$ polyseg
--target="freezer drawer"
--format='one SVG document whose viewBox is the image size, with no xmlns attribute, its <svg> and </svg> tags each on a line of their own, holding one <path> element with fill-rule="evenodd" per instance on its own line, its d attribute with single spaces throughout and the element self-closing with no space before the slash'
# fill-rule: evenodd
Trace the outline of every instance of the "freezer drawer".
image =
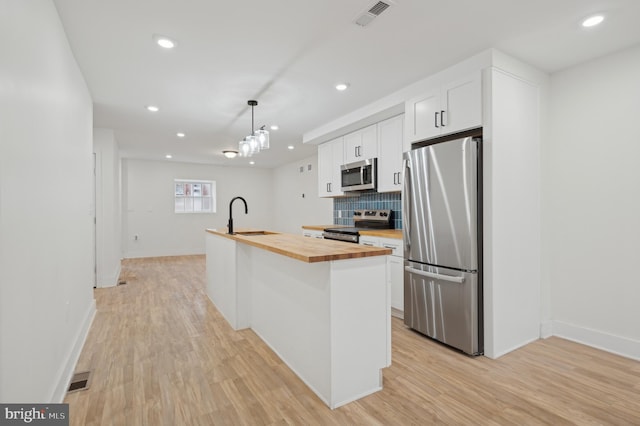
<svg viewBox="0 0 640 426">
<path fill-rule="evenodd" d="M 482 353 L 482 339 L 481 320 L 482 310 L 479 304 L 479 282 L 477 273 L 466 273 L 445 268 L 426 265 L 404 260 L 404 321 L 407 326 L 419 332 L 469 354 L 476 355 Z"/>
</svg>

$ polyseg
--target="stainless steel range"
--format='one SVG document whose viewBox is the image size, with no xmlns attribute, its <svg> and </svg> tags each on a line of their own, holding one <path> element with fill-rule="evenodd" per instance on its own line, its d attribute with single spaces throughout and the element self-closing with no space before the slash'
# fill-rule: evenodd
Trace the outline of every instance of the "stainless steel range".
<svg viewBox="0 0 640 426">
<path fill-rule="evenodd" d="M 392 210 L 354 210 L 354 227 L 330 228 L 324 229 L 323 236 L 326 239 L 338 240 L 348 242 L 355 243 L 359 243 L 359 231 L 373 229 L 392 229 L 391 221 L 392 217 Z"/>
</svg>

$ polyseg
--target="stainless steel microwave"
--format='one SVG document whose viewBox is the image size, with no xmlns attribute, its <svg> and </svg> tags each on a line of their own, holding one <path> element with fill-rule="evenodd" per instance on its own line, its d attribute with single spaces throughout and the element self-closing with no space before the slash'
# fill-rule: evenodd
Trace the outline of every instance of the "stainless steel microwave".
<svg viewBox="0 0 640 426">
<path fill-rule="evenodd" d="M 347 164 L 341 166 L 341 191 L 352 191 L 372 189 L 376 189 L 377 185 L 377 159 L 375 158 L 365 160 Z"/>
</svg>

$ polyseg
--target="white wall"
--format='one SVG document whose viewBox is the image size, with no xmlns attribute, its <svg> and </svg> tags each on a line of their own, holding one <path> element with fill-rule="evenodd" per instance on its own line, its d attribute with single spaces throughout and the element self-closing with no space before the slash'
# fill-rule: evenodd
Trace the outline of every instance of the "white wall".
<svg viewBox="0 0 640 426">
<path fill-rule="evenodd" d="M 272 170 L 242 167 L 227 167 L 168 161 L 153 161 L 126 159 L 123 163 L 123 247 L 125 258 L 198 254 L 205 254 L 205 228 L 226 228 L 229 212 L 229 201 L 236 196 L 242 196 L 247 200 L 249 214 L 244 214 L 244 205 L 238 200 L 233 204 L 234 227 L 272 228 L 273 220 Z M 199 179 L 216 181 L 217 195 L 217 213 L 178 214 L 174 213 L 174 179 Z M 138 241 L 134 240 L 134 235 L 138 235 Z"/>
<path fill-rule="evenodd" d="M 120 263 L 122 250 L 121 246 L 120 163 L 118 145 L 112 130 L 95 128 L 93 138 L 93 147 L 96 158 L 95 176 L 96 198 L 96 279 L 97 287 L 105 287 L 117 285 L 120 272 Z"/>
<path fill-rule="evenodd" d="M 0 402 L 61 402 L 95 311 L 95 304 L 92 293 L 93 275 L 92 100 L 73 56 L 52 1 L 5 0 L 0 7 L 0 240 Z"/>
<path fill-rule="evenodd" d="M 273 230 L 295 234 L 300 234 L 302 225 L 324 225 L 333 223 L 333 199 L 318 197 L 318 173 L 317 169 L 318 157 L 316 155 L 274 169 L 273 180 L 274 217 Z M 310 164 L 312 170 L 307 170 Z M 299 172 L 302 166 L 303 171 Z"/>
<path fill-rule="evenodd" d="M 640 46 L 629 49 L 552 75 L 551 138 L 543 149 L 543 237 L 544 241 L 543 276 L 550 281 L 552 305 L 553 329 L 555 334 L 640 359 L 640 281 L 637 270 L 640 253 L 640 139 L 638 131 L 638 120 L 640 116 Z"/>
</svg>

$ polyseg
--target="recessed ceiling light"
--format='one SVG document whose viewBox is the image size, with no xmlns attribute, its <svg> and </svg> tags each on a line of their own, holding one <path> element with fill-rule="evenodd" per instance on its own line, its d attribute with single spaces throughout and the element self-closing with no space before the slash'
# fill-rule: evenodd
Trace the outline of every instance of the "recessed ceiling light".
<svg viewBox="0 0 640 426">
<path fill-rule="evenodd" d="M 167 154 L 166 153 L 165 158 L 170 159 L 172 158 L 172 155 L 171 154 Z"/>
<path fill-rule="evenodd" d="M 177 43 L 175 41 L 168 37 L 162 35 L 155 34 L 152 38 L 159 46 L 164 48 L 167 49 L 171 49 L 175 47 Z"/>
<path fill-rule="evenodd" d="M 254 165 L 255 163 L 255 161 L 250 161 L 249 163 L 250 165 Z"/>
<path fill-rule="evenodd" d="M 149 105 L 145 107 L 147 108 L 146 109 L 151 112 L 158 112 L 159 110 L 159 108 L 157 106 L 153 105 Z"/>
<path fill-rule="evenodd" d="M 595 15 L 586 19 L 582 22 L 582 26 L 585 27 L 591 27 L 596 26 L 603 22 L 604 18 L 604 16 L 600 15 Z"/>
<path fill-rule="evenodd" d="M 177 134 L 176 132 L 176 136 L 180 138 L 184 138 L 186 136 L 185 133 L 181 132 L 178 132 Z"/>
<path fill-rule="evenodd" d="M 279 126 L 277 125 L 271 125 L 270 128 L 272 130 L 278 130 L 279 128 Z"/>
<path fill-rule="evenodd" d="M 346 90 L 349 86 L 349 83 L 340 83 L 335 86 L 335 87 L 338 91 L 342 91 Z"/>
<path fill-rule="evenodd" d="M 293 150 L 294 148 L 294 146 L 293 145 L 289 145 L 287 148 L 290 150 Z"/>
</svg>

